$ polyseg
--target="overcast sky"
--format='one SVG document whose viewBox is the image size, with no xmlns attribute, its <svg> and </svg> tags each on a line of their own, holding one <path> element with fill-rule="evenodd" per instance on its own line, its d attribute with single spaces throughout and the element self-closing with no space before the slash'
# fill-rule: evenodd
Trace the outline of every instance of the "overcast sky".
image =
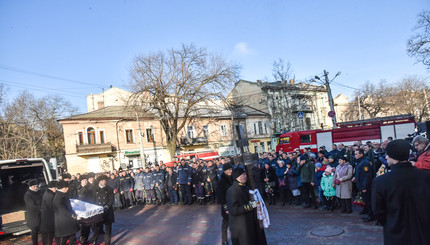
<svg viewBox="0 0 430 245">
<path fill-rule="evenodd" d="M 0 0 L 0 82 L 8 87 L 7 99 L 12 99 L 19 92 L 26 89 L 37 95 L 56 94 L 63 96 L 82 111 L 86 113 L 86 95 L 108 89 L 112 85 L 127 89 L 126 85 L 129 79 L 129 66 L 136 55 L 180 46 L 183 43 L 193 43 L 210 51 L 221 54 L 229 60 L 242 64 L 241 79 L 255 81 L 266 77 L 271 78 L 273 61 L 279 57 L 291 62 L 296 80 L 300 81 L 321 75 L 324 69 L 330 71 L 330 77 L 341 71 L 332 86 L 334 94 L 343 93 L 350 97 L 354 88 L 358 88 L 367 81 L 377 83 L 383 78 L 392 84 L 407 75 L 417 75 L 426 77 L 430 75 L 423 65 L 407 55 L 406 43 L 411 34 L 418 12 L 430 9 L 430 0 L 384 0 L 378 1 L 312 0 L 294 1 L 290 0 L 254 1 L 249 0 L 185 1 L 125 1 L 83 1 L 79 0 L 67 1 L 26 1 Z"/>
</svg>

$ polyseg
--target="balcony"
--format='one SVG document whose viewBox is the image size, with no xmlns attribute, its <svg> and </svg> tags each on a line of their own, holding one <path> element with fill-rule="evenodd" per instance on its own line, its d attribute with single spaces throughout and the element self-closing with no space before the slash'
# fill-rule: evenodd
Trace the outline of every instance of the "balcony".
<svg viewBox="0 0 430 245">
<path fill-rule="evenodd" d="M 101 144 L 95 144 L 81 145 L 77 145 L 77 156 L 90 155 L 105 154 L 114 152 L 113 151 L 113 147 L 111 143 L 105 143 Z"/>
<path fill-rule="evenodd" d="M 190 145 L 199 145 L 206 144 L 208 143 L 208 139 L 205 137 L 200 137 L 196 138 L 182 138 L 180 139 L 181 145 L 185 145 L 183 146 Z"/>
</svg>

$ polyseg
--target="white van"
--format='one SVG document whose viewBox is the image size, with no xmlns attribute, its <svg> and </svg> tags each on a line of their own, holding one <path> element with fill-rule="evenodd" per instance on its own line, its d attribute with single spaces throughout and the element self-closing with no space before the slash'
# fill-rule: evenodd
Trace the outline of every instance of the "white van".
<svg viewBox="0 0 430 245">
<path fill-rule="evenodd" d="M 0 218 L 0 236 L 8 234 L 18 235 L 26 233 L 30 231 L 26 225 L 25 218 L 25 210 L 24 195 L 28 189 L 28 181 L 32 179 L 39 179 L 40 185 L 39 183 L 40 191 L 45 192 L 48 182 L 52 180 L 52 176 L 47 162 L 41 158 L 32 158 L 30 159 L 25 159 L 3 160 L 0 161 Z"/>
</svg>

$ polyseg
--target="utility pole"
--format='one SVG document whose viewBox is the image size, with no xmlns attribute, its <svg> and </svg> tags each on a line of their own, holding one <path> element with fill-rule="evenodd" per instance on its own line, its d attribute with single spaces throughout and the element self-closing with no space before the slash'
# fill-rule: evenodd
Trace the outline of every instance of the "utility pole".
<svg viewBox="0 0 430 245">
<path fill-rule="evenodd" d="M 330 108 L 333 112 L 335 111 L 334 106 L 334 104 L 331 90 L 330 85 L 330 80 L 328 78 L 328 73 L 325 69 L 324 71 L 325 83 L 325 87 L 326 85 L 328 95 Z M 337 122 L 336 117 L 337 115 L 332 116 L 333 128 L 337 128 Z M 340 72 L 338 72 L 334 78 L 332 80 L 339 75 L 340 75 Z"/>
<path fill-rule="evenodd" d="M 142 167 L 146 168 L 146 158 L 145 158 L 143 142 L 142 137 L 143 135 L 141 131 L 140 123 L 139 119 L 138 114 L 136 111 L 136 116 L 138 127 L 138 131 L 140 146 L 140 156 L 142 163 Z"/>
</svg>

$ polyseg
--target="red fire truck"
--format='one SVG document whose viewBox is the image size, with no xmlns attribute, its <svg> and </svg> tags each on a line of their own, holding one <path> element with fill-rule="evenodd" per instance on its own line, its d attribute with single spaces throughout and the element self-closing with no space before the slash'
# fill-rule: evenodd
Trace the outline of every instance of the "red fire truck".
<svg viewBox="0 0 430 245">
<path fill-rule="evenodd" d="M 219 153 L 216 151 L 213 151 L 209 152 L 198 152 L 186 153 L 188 154 L 183 153 L 182 155 L 177 155 L 173 157 L 173 161 L 165 163 L 166 166 L 169 167 L 173 167 L 173 163 L 175 162 L 178 163 L 181 159 L 185 159 L 190 160 L 194 158 L 206 160 L 212 160 L 216 158 L 219 158 Z"/>
<path fill-rule="evenodd" d="M 381 143 L 391 136 L 393 139 L 402 138 L 406 138 L 415 131 L 415 120 L 413 115 L 407 114 L 409 115 L 403 115 L 362 120 L 338 123 L 339 128 L 328 130 L 314 130 L 291 132 L 285 133 L 280 136 L 278 142 L 276 149 L 278 151 L 282 149 L 285 152 L 290 152 L 297 148 L 303 149 L 306 147 L 310 147 L 314 153 L 317 151 L 319 147 L 324 146 L 330 151 L 333 143 L 337 144 L 342 143 L 345 145 L 353 145 L 353 143 L 359 140 L 364 142 L 369 141 Z"/>
</svg>

